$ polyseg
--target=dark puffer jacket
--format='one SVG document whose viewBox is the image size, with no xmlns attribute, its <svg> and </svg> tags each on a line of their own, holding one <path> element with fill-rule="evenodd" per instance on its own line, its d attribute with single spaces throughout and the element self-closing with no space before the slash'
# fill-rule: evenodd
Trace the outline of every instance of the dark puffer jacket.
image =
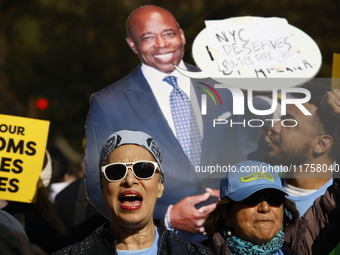
<svg viewBox="0 0 340 255">
<path fill-rule="evenodd" d="M 113 254 L 117 255 L 116 246 L 116 241 L 114 237 L 114 233 L 110 232 L 110 222 L 106 222 L 105 224 L 97 229 L 92 234 L 87 237 L 82 241 L 70 246 L 64 248 L 52 254 L 55 255 L 67 254 L 72 255 L 86 255 L 99 254 L 103 255 L 108 254 L 112 255 Z M 209 255 L 213 255 L 213 253 L 207 248 L 202 245 L 198 244 L 194 244 L 189 242 L 178 236 L 172 232 L 167 230 L 159 221 L 155 220 L 155 224 L 160 230 L 160 246 L 157 254 L 192 255 L 196 254 Z"/>
<path fill-rule="evenodd" d="M 324 195 L 316 199 L 312 207 L 308 209 L 306 213 L 300 218 L 298 222 L 292 230 L 285 233 L 285 241 L 291 244 L 292 249 L 298 254 L 306 254 L 327 255 L 336 247 L 340 240 L 340 178 L 333 178 L 333 184 L 329 187 Z"/>
</svg>

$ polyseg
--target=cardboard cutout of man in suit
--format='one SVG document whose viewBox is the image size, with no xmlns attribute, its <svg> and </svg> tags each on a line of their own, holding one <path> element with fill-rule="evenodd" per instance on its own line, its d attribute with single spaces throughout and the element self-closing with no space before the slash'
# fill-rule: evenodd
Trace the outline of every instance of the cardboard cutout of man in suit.
<svg viewBox="0 0 340 255">
<path fill-rule="evenodd" d="M 208 213 L 213 210 L 219 195 L 219 180 L 213 174 L 197 173 L 186 155 L 177 139 L 173 121 L 170 110 L 169 99 L 172 86 L 161 80 L 168 75 L 176 76 L 180 87 L 190 96 L 190 101 L 200 105 L 199 99 L 204 90 L 196 88 L 202 83 L 210 82 L 206 80 L 196 81 L 182 75 L 175 69 L 174 65 L 192 71 L 198 71 L 198 69 L 183 62 L 184 46 L 186 42 L 183 30 L 179 26 L 172 14 L 163 8 L 148 5 L 136 9 L 129 17 L 127 21 L 127 30 L 128 36 L 126 40 L 132 51 L 138 55 L 142 63 L 127 76 L 115 83 L 93 94 L 90 100 L 90 107 L 86 122 L 86 183 L 89 200 L 105 215 L 109 215 L 99 189 L 99 171 L 98 166 L 100 150 L 108 136 L 112 133 L 123 129 L 138 130 L 148 133 L 157 141 L 163 154 L 164 166 L 167 172 L 164 195 L 157 203 L 154 214 L 155 218 L 163 220 L 169 229 L 173 229 L 180 235 L 195 243 L 202 240 L 204 231 L 203 224 Z M 201 166 L 226 166 L 247 159 L 251 153 L 257 150 L 259 141 L 262 134 L 260 128 L 246 128 L 241 124 L 231 127 L 227 125 L 217 125 L 213 128 L 213 120 L 220 118 L 237 121 L 242 121 L 239 116 L 232 116 L 232 94 L 228 89 L 219 92 L 223 102 L 223 106 L 215 106 L 211 99 L 207 104 L 207 114 L 202 116 L 196 113 L 196 117 L 199 124 L 202 140 L 202 147 Z"/>
</svg>

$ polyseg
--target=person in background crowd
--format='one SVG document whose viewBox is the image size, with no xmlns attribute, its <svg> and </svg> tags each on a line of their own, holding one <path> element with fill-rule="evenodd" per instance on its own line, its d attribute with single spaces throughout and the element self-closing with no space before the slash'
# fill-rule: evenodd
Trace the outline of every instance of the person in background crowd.
<svg viewBox="0 0 340 255">
<path fill-rule="evenodd" d="M 69 184 L 69 185 L 56 195 L 54 203 L 56 210 L 60 218 L 68 230 L 67 245 L 75 243 L 81 241 L 105 222 L 108 220 L 88 201 L 86 194 L 86 190 L 84 177 L 82 177 Z"/>
<path fill-rule="evenodd" d="M 51 180 L 49 185 L 50 193 L 50 199 L 53 203 L 54 202 L 55 196 L 73 181 L 74 181 L 74 178 L 70 178 L 69 171 L 69 165 L 68 161 L 61 151 L 56 147 L 52 146 L 48 146 L 48 150 L 51 157 L 52 166 L 52 170 L 53 168 Z"/>
<path fill-rule="evenodd" d="M 7 205 L 2 209 L 5 211 L 14 216 L 23 226 L 34 251 L 35 252 L 40 255 L 49 254 L 64 246 L 66 241 L 67 234 L 67 230 L 61 221 L 56 212 L 54 205 L 49 198 L 49 190 L 47 187 L 49 186 L 53 170 L 52 165 L 51 158 L 47 150 L 46 153 L 44 167 L 39 178 L 37 192 L 36 203 L 24 203 L 11 201 L 7 201 Z"/>
<path fill-rule="evenodd" d="M 10 214 L 0 209 L 0 253 L 7 255 L 33 255 L 33 250 L 29 242 L 28 238 L 24 229 L 20 222 L 14 217 Z"/>
<path fill-rule="evenodd" d="M 324 194 L 326 190 L 333 182 L 332 175 L 334 171 L 332 171 L 336 166 L 333 144 L 334 140 L 336 124 L 336 118 L 328 111 L 322 108 L 320 104 L 323 97 L 329 89 L 323 84 L 320 79 L 314 79 L 303 86 L 301 86 L 311 92 L 311 99 L 302 105 L 313 115 L 306 115 L 295 105 L 288 105 L 286 111 L 286 115 L 282 116 L 280 121 L 276 123 L 265 131 L 265 138 L 268 147 L 268 151 L 264 156 L 264 161 L 272 165 L 283 165 L 288 167 L 292 170 L 285 174 L 282 179 L 284 188 L 289 195 L 288 198 L 294 201 L 301 217 L 319 196 Z M 281 121 L 290 119 L 294 119 L 298 124 L 293 127 L 289 127 L 281 125 Z M 298 94 L 294 94 L 295 98 L 300 96 Z"/>
<path fill-rule="evenodd" d="M 34 255 L 33 251 L 30 246 L 27 237 L 23 233 L 15 231 L 7 226 L 0 223 L 0 248 L 1 254 L 12 255 Z"/>
<path fill-rule="evenodd" d="M 309 111 L 313 115 L 305 115 L 294 105 L 287 106 L 287 112 L 286 116 L 281 116 L 282 120 L 290 119 L 294 119 L 299 123 L 294 127 L 284 127 L 279 121 L 272 127 L 265 131 L 265 139 L 268 145 L 268 151 L 264 157 L 264 161 L 271 164 L 280 164 L 292 168 L 290 172 L 283 175 L 283 186 L 289 195 L 288 198 L 294 201 L 301 217 L 312 206 L 314 201 L 319 197 L 324 194 L 333 181 L 332 177 L 336 172 L 336 168 L 339 168 L 339 162 L 335 161 L 334 147 L 335 141 L 335 133 L 337 120 L 330 111 L 321 107 L 321 101 L 324 96 L 330 89 L 324 83 L 324 79 L 314 79 L 301 87 L 311 92 L 311 98 L 307 103 L 303 104 Z M 301 96 L 296 93 L 291 95 L 298 98 Z M 335 251 L 340 253 L 340 246 L 338 246 Z"/>
<path fill-rule="evenodd" d="M 323 107 L 332 113 L 337 120 L 337 123 L 334 145 L 335 156 L 336 162 L 340 162 L 340 131 L 339 127 L 340 113 L 340 88 L 335 88 L 325 94 L 321 102 L 322 107 Z"/>
<path fill-rule="evenodd" d="M 162 196 L 164 189 L 164 170 L 162 164 L 162 154 L 155 140 L 146 133 L 139 131 L 122 130 L 112 134 L 107 140 L 101 151 L 99 165 L 100 185 L 101 192 L 110 213 L 110 221 L 106 223 L 80 242 L 62 249 L 54 254 L 116 254 L 120 255 L 127 254 L 205 254 L 212 254 L 208 249 L 199 244 L 193 244 L 177 236 L 171 231 L 166 230 L 159 221 L 153 219 L 153 211 L 157 200 Z"/>
</svg>

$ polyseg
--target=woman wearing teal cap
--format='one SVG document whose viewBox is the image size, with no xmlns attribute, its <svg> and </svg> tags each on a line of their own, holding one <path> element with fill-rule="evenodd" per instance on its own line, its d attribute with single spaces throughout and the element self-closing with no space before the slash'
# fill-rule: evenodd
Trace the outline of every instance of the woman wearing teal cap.
<svg viewBox="0 0 340 255">
<path fill-rule="evenodd" d="M 293 202 L 286 198 L 286 193 L 282 186 L 281 181 L 275 168 L 266 163 L 254 161 L 246 161 L 234 165 L 233 172 L 229 172 L 220 182 L 220 195 L 221 199 L 217 204 L 216 209 L 210 213 L 204 225 L 208 238 L 204 243 L 216 254 L 221 255 L 230 254 L 234 255 L 257 254 L 270 254 L 274 255 L 291 254 L 329 254 L 340 240 L 340 223 L 338 215 L 340 215 L 340 200 L 339 179 L 334 179 L 334 183 L 321 198 L 316 201 L 303 217 L 298 218 L 298 213 Z"/>
</svg>

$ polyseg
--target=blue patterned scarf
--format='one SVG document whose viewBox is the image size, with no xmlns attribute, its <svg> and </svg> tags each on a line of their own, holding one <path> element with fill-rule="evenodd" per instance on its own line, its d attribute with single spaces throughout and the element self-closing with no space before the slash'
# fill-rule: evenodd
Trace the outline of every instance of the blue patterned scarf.
<svg viewBox="0 0 340 255">
<path fill-rule="evenodd" d="M 280 253 L 280 249 L 282 248 L 284 241 L 284 233 L 283 228 L 281 228 L 277 235 L 269 242 L 265 244 L 256 244 L 249 241 L 246 241 L 241 239 L 235 235 L 229 236 L 226 234 L 226 230 L 221 231 L 222 235 L 224 238 L 228 243 L 228 247 L 233 255 L 272 255 L 278 253 Z"/>
</svg>

